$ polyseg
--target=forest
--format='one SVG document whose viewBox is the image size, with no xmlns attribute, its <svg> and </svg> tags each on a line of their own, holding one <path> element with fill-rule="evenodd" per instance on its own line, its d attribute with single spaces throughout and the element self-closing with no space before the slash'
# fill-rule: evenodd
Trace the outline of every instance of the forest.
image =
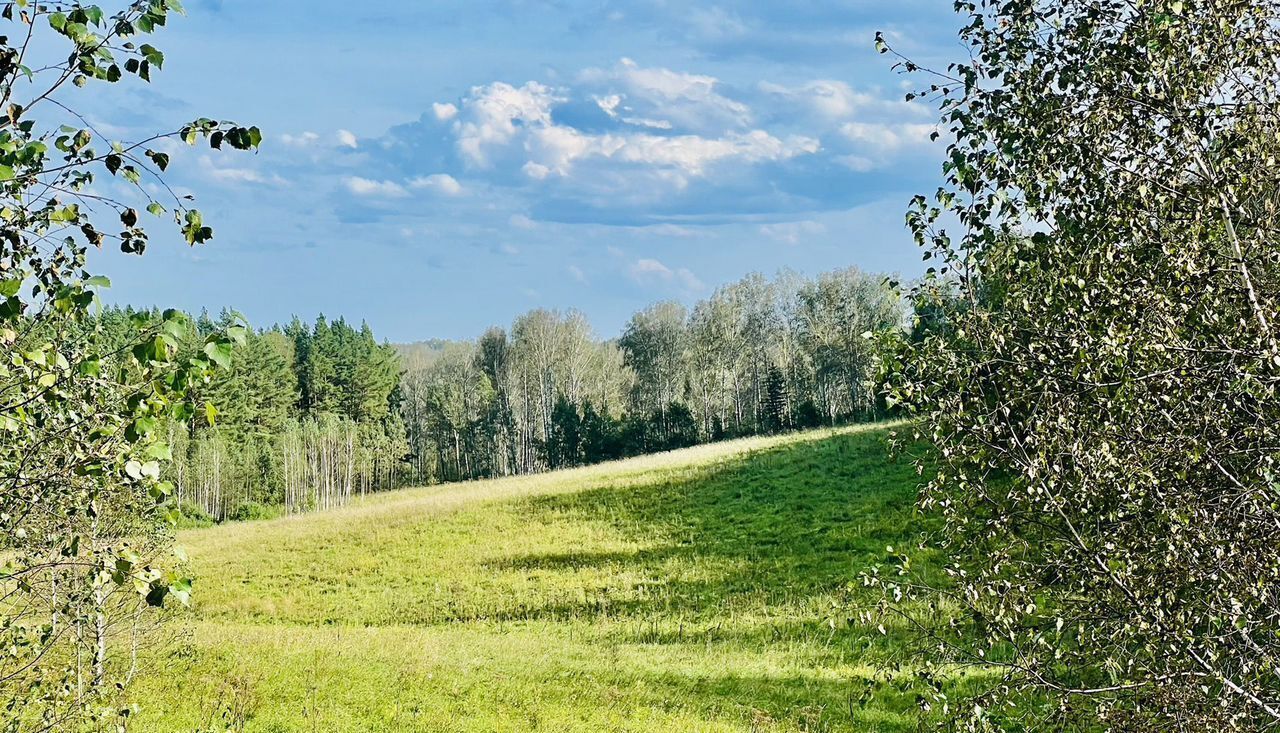
<svg viewBox="0 0 1280 733">
<path fill-rule="evenodd" d="M 886 412 L 868 382 L 874 368 L 870 333 L 905 324 L 907 311 L 884 277 L 850 268 L 807 278 L 786 271 L 771 279 L 755 274 L 721 288 L 689 309 L 677 302 L 659 302 L 633 315 L 618 338 L 600 338 L 582 313 L 533 310 L 514 319 L 509 331 L 494 326 L 473 342 L 430 341 L 398 346 L 379 342 L 369 325 L 324 318 L 248 330 L 228 369 L 210 379 L 192 395 L 203 407 L 184 420 L 169 419 L 164 431 L 173 457 L 163 468 L 187 523 L 260 518 L 342 505 L 353 497 L 404 486 L 532 473 L 684 447 L 725 439 L 876 419 Z M 108 307 L 95 319 L 93 336 L 104 351 L 116 350 L 162 319 L 159 312 Z M 243 320 L 231 310 L 214 317 L 202 312 L 182 349 L 196 352 L 207 336 Z"/>
</svg>

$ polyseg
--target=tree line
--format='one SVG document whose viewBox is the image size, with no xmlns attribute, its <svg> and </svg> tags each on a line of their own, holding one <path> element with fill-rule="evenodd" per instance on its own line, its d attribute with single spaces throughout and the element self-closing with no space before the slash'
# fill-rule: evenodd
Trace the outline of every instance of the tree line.
<svg viewBox="0 0 1280 733">
<path fill-rule="evenodd" d="M 173 456 L 163 471 L 184 514 L 197 521 L 254 518 L 278 512 L 297 512 L 340 505 L 354 496 L 395 487 L 406 476 L 403 468 L 408 449 L 398 407 L 397 391 L 401 375 L 398 357 L 391 347 L 377 342 L 367 323 L 357 328 L 342 319 L 330 321 L 322 316 L 309 325 L 296 318 L 290 324 L 249 332 L 227 370 L 198 389 L 193 397 L 205 407 L 183 420 L 169 419 L 164 431 Z M 98 316 L 100 338 L 106 348 L 129 342 L 161 317 L 161 313 L 112 308 Z M 239 318 L 226 310 L 215 319 L 205 313 L 195 318 L 191 337 L 179 349 L 194 350 L 206 336 L 235 323 Z"/>
<path fill-rule="evenodd" d="M 869 385 L 874 366 L 870 333 L 903 326 L 903 303 L 883 277 L 849 268 L 807 279 L 788 271 L 769 279 L 756 273 L 721 288 L 689 309 L 677 302 L 660 302 L 632 315 L 618 339 L 599 339 L 582 313 L 534 310 L 515 318 L 508 331 L 494 326 L 473 342 L 432 342 L 400 348 L 408 364 L 399 389 L 414 478 L 427 481 L 447 481 L 526 473 L 585 464 L 729 438 L 876 418 L 886 410 Z"/>
<path fill-rule="evenodd" d="M 807 279 L 787 271 L 770 280 L 756 273 L 721 288 L 692 307 L 663 301 L 634 314 L 617 339 L 601 339 L 582 313 L 535 309 L 516 318 L 508 331 L 494 326 L 473 342 L 432 341 L 398 347 L 378 342 L 369 326 L 324 318 L 248 331 L 227 370 L 193 390 L 192 398 L 204 407 L 163 427 L 172 455 L 163 474 L 189 522 L 249 519 L 339 506 L 355 496 L 402 486 L 537 472 L 689 446 L 703 442 L 875 418 L 885 413 L 869 384 L 874 367 L 870 333 L 902 326 L 905 314 L 902 302 L 883 277 L 850 268 Z M 95 318 L 95 337 L 104 349 L 119 348 L 164 319 L 160 312 L 110 307 Z M 181 353 L 198 351 L 205 338 L 240 321 L 226 310 L 216 317 L 200 313 L 186 341 L 176 345 Z"/>
</svg>

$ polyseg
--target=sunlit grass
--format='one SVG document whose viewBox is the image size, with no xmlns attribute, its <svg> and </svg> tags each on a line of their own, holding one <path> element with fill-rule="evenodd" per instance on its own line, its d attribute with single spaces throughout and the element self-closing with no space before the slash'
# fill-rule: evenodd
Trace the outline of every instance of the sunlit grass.
<svg viewBox="0 0 1280 733">
<path fill-rule="evenodd" d="M 329 513 L 190 531 L 179 537 L 196 566 L 198 603 L 172 624 L 187 631 L 140 682 L 136 698 L 145 710 L 132 731 L 221 730 L 241 722 L 248 731 L 905 731 L 915 729 L 914 700 L 882 691 L 869 705 L 858 700 L 885 653 L 886 639 L 848 622 L 852 607 L 862 598 L 857 574 L 916 533 L 911 506 L 917 479 L 911 464 L 888 459 L 883 426 L 744 440 L 553 474 L 401 491 Z"/>
</svg>

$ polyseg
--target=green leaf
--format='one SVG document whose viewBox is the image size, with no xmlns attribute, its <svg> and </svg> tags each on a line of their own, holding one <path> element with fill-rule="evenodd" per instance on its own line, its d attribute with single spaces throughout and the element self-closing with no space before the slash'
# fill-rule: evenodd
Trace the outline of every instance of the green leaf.
<svg viewBox="0 0 1280 733">
<path fill-rule="evenodd" d="M 139 47 L 139 51 L 144 55 L 148 62 L 157 68 L 161 68 L 163 64 L 164 58 L 163 54 L 153 46 L 144 43 Z"/>
<path fill-rule="evenodd" d="M 222 368 L 227 369 L 231 367 L 232 351 L 233 349 L 232 344 L 219 341 L 211 341 L 205 345 L 203 351 L 212 361 Z"/>
<path fill-rule="evenodd" d="M 192 580 L 184 578 L 176 581 L 170 585 L 168 589 L 170 594 L 181 603 L 185 606 L 189 606 L 192 588 Z"/>
<path fill-rule="evenodd" d="M 167 461 L 172 460 L 172 450 L 169 444 L 164 442 L 157 442 L 148 447 L 145 452 L 147 456 L 157 460 Z"/>
<path fill-rule="evenodd" d="M 49 216 L 50 221 L 60 223 L 76 221 L 79 218 L 78 205 L 72 204 L 60 209 L 56 209 L 51 212 Z"/>
</svg>

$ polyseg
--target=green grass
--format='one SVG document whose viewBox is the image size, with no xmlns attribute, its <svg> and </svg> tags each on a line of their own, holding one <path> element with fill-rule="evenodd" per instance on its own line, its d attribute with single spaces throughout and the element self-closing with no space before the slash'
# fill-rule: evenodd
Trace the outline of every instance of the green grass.
<svg viewBox="0 0 1280 733">
<path fill-rule="evenodd" d="M 401 491 L 330 513 L 188 531 L 179 536 L 195 563 L 197 605 L 168 624 L 181 633 L 137 684 L 136 697 L 145 709 L 131 731 L 225 730 L 228 720 L 248 731 L 909 731 L 917 725 L 911 698 L 883 691 L 867 706 L 857 702 L 889 642 L 847 621 L 860 592 L 857 573 L 915 534 L 911 505 L 917 479 L 911 464 L 889 461 L 879 426 L 744 440 L 553 474 Z"/>
</svg>

